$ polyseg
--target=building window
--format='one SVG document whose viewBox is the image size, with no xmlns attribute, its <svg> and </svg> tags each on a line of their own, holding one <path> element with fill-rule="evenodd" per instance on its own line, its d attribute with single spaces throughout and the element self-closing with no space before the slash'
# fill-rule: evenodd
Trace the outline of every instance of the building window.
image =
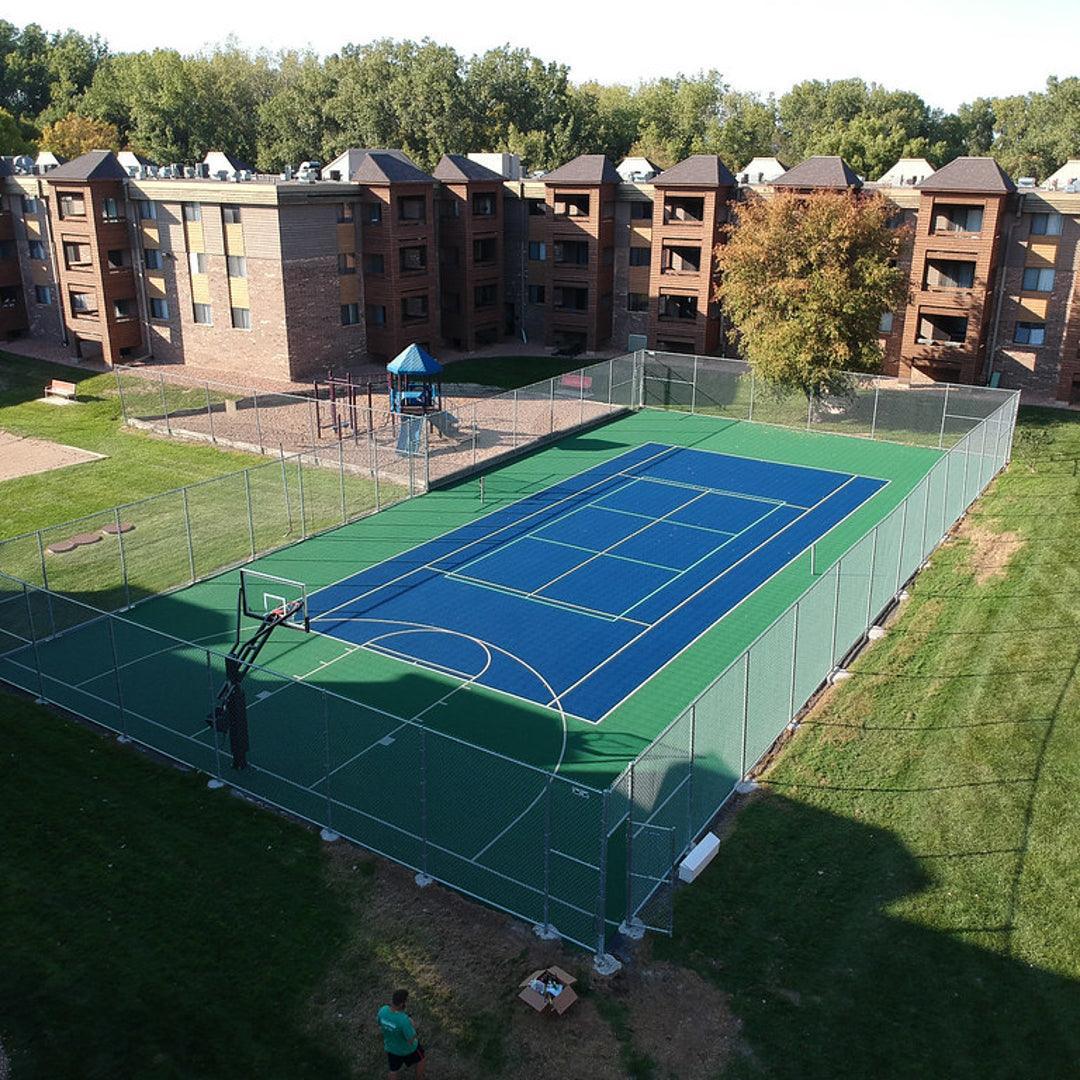
<svg viewBox="0 0 1080 1080">
<path fill-rule="evenodd" d="M 44 242 L 39 240 L 31 240 L 29 243 L 29 257 L 33 260 L 45 260 L 47 256 Z"/>
<path fill-rule="evenodd" d="M 183 219 L 188 222 L 201 222 L 201 206 L 199 203 L 185 202 L 182 206 Z"/>
<path fill-rule="evenodd" d="M 114 198 L 108 197 L 102 200 L 102 219 L 108 222 L 116 222 L 122 220 L 124 216 L 120 207 L 118 200 Z"/>
<path fill-rule="evenodd" d="M 590 208 L 590 195 L 562 195 L 556 194 L 554 198 L 554 214 L 558 216 L 585 217 L 589 216 Z"/>
<path fill-rule="evenodd" d="M 401 314 L 403 321 L 416 321 L 425 319 L 428 314 L 428 299 L 426 294 L 403 297 L 401 301 Z"/>
<path fill-rule="evenodd" d="M 697 308 L 697 296 L 664 295 L 659 298 L 659 318 L 664 319 L 691 320 L 696 319 L 698 313 Z"/>
<path fill-rule="evenodd" d="M 0 240 L 0 260 L 6 260 L 15 258 L 16 254 L 16 249 L 14 243 L 9 240 Z"/>
<path fill-rule="evenodd" d="M 492 193 L 481 193 L 473 195 L 472 203 L 474 216 L 490 217 L 495 215 L 496 211 L 496 196 Z"/>
<path fill-rule="evenodd" d="M 52 298 L 51 287 L 39 285 L 35 287 L 35 299 L 38 304 L 47 305 L 52 305 Z"/>
<path fill-rule="evenodd" d="M 359 305 L 356 303 L 342 304 L 340 308 L 341 318 L 341 324 L 346 326 L 359 324 L 360 320 Z"/>
<path fill-rule="evenodd" d="M 208 271 L 208 255 L 203 252 L 188 252 L 189 265 L 191 274 L 206 274 Z"/>
<path fill-rule="evenodd" d="M 138 215 L 140 220 L 157 220 L 156 204 L 149 200 L 137 200 L 136 203 Z"/>
<path fill-rule="evenodd" d="M 1045 339 L 1045 323 L 1017 322 L 1014 331 L 1014 343 L 1034 346 L 1043 346 Z"/>
<path fill-rule="evenodd" d="M 957 316 L 937 314 L 920 315 L 916 340 L 918 344 L 937 346 L 955 347 L 964 345 L 967 336 L 968 320 L 966 316 Z"/>
<path fill-rule="evenodd" d="M 369 224 L 381 224 L 383 208 L 381 202 L 372 202 L 364 204 L 364 219 Z"/>
<path fill-rule="evenodd" d="M 452 197 L 447 197 L 440 200 L 439 205 L 439 217 L 444 220 L 455 219 L 459 217 L 459 199 Z"/>
<path fill-rule="evenodd" d="M 233 256 L 231 255 L 227 257 L 227 275 L 231 278 L 247 278 L 246 256 Z"/>
<path fill-rule="evenodd" d="M 128 252 L 124 249 L 111 249 L 107 251 L 107 262 L 110 269 L 120 269 L 128 265 Z"/>
<path fill-rule="evenodd" d="M 426 222 L 426 198 L 422 196 L 399 196 L 397 200 L 399 221 L 407 223 L 421 223 Z"/>
<path fill-rule="evenodd" d="M 151 318 L 159 320 L 167 320 L 169 317 L 169 311 L 167 301 L 163 298 L 150 298 L 150 314 Z"/>
<path fill-rule="evenodd" d="M 233 328 L 249 330 L 251 327 L 251 316 L 250 309 L 241 307 L 231 307 L 231 322 Z"/>
<path fill-rule="evenodd" d="M 638 267 L 650 265 L 651 257 L 651 249 L 647 247 L 631 247 L 629 250 L 629 265 Z"/>
<path fill-rule="evenodd" d="M 401 248 L 399 253 L 400 269 L 404 272 L 423 271 L 426 267 L 426 246 L 419 245 Z"/>
<path fill-rule="evenodd" d="M 925 287 L 930 288 L 957 289 L 971 289 L 974 285 L 976 263 L 971 261 L 932 258 L 927 260 L 925 278 Z"/>
<path fill-rule="evenodd" d="M 97 316 L 97 310 L 96 299 L 93 293 L 83 292 L 70 292 L 70 301 L 72 313 L 77 317 L 82 316 Z"/>
<path fill-rule="evenodd" d="M 528 302 L 531 304 L 545 304 L 545 285 L 528 285 Z"/>
<path fill-rule="evenodd" d="M 528 245 L 528 258 L 532 261 L 546 261 L 546 244 L 541 241 L 530 241 Z"/>
<path fill-rule="evenodd" d="M 82 195 L 78 193 L 66 192 L 60 192 L 58 198 L 60 214 L 60 218 L 85 218 L 85 203 Z"/>
<path fill-rule="evenodd" d="M 476 308 L 480 308 L 494 305 L 497 301 L 497 286 L 494 284 L 485 284 L 476 287 L 474 291 L 474 302 Z"/>
<path fill-rule="evenodd" d="M 562 287 L 556 286 L 554 290 L 554 307 L 559 310 L 584 311 L 588 310 L 588 289 L 583 287 L 572 287 L 568 286 Z"/>
<path fill-rule="evenodd" d="M 628 294 L 628 310 L 631 312 L 647 312 L 649 309 L 649 294 L 632 292 Z"/>
<path fill-rule="evenodd" d="M 233 204 L 224 204 L 222 207 L 222 216 L 224 224 L 240 224 L 241 220 L 241 210 L 240 206 Z"/>
<path fill-rule="evenodd" d="M 365 254 L 363 266 L 365 274 L 380 275 L 385 273 L 385 259 L 383 254 L 379 253 Z"/>
<path fill-rule="evenodd" d="M 212 325 L 212 316 L 211 305 L 202 303 L 193 303 L 194 320 L 196 324 L 205 325 Z"/>
<path fill-rule="evenodd" d="M 38 198 L 24 195 L 22 197 L 22 211 L 24 215 L 35 215 L 39 213 L 40 207 Z"/>
<path fill-rule="evenodd" d="M 381 326 L 385 325 L 387 320 L 385 305 L 368 305 L 365 312 L 367 322 L 372 325 L 377 326 Z"/>
<path fill-rule="evenodd" d="M 960 204 L 936 204 L 933 225 L 933 232 L 938 233 L 959 232 L 978 233 L 982 230 L 983 208 L 979 206 L 971 206 Z"/>
<path fill-rule="evenodd" d="M 556 264 L 586 266 L 589 260 L 589 246 L 587 241 L 554 241 L 553 246 L 553 259 Z"/>
<path fill-rule="evenodd" d="M 68 269 L 85 268 L 91 266 L 91 250 L 89 245 L 70 241 L 64 241 L 63 248 L 65 263 Z"/>
<path fill-rule="evenodd" d="M 473 257 L 475 262 L 479 264 L 490 263 L 496 261 L 497 249 L 496 241 L 493 237 L 474 240 Z"/>
<path fill-rule="evenodd" d="M 354 204 L 349 202 L 343 202 L 338 205 L 337 219 L 338 223 L 351 223 L 354 219 Z"/>
<path fill-rule="evenodd" d="M 149 248 L 144 250 L 144 259 L 146 270 L 160 270 L 162 265 L 160 249 Z"/>
<path fill-rule="evenodd" d="M 638 201 L 630 204 L 630 217 L 634 220 L 651 220 L 653 215 L 653 203 L 650 201 Z"/>
<path fill-rule="evenodd" d="M 884 334 L 892 333 L 894 317 L 894 313 L 890 312 L 884 312 L 879 321 L 879 333 Z"/>
<path fill-rule="evenodd" d="M 16 286 L 0 286 L 0 308 L 7 309 L 16 308 L 19 304 L 21 293 L 21 289 Z"/>
<path fill-rule="evenodd" d="M 1024 269 L 1022 287 L 1024 291 L 1051 292 L 1054 286 L 1055 272 L 1053 268 L 1028 267 Z"/>
<path fill-rule="evenodd" d="M 134 300 L 127 298 L 121 298 L 113 301 L 113 309 L 115 318 L 126 318 L 131 317 L 134 313 Z"/>
<path fill-rule="evenodd" d="M 1060 235 L 1062 230 L 1062 214 L 1055 212 L 1031 214 L 1031 226 L 1030 231 L 1031 235 Z"/>
</svg>

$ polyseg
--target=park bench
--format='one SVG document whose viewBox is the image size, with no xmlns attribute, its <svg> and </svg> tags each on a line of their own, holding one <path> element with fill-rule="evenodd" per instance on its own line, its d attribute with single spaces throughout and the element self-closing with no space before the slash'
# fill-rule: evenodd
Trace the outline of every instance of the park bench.
<svg viewBox="0 0 1080 1080">
<path fill-rule="evenodd" d="M 77 388 L 75 383 L 63 380 L 53 379 L 44 389 L 44 394 L 46 398 L 53 396 L 63 398 L 74 402 L 77 398 Z"/>
</svg>

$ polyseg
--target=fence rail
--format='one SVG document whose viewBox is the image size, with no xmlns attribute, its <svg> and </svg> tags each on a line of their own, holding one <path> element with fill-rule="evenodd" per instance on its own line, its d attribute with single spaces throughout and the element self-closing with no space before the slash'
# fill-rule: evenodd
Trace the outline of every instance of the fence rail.
<svg viewBox="0 0 1080 1080">
<path fill-rule="evenodd" d="M 489 398 L 451 400 L 442 419 L 399 417 L 377 420 L 373 406 L 326 432 L 315 399 L 230 389 L 182 387 L 124 372 L 117 374 L 127 418 L 173 435 L 245 443 L 271 457 L 261 465 L 0 543 L 0 678 L 431 877 L 600 953 L 615 927 L 636 922 L 670 933 L 676 863 L 786 727 L 852 649 L 1009 457 L 1019 395 L 970 387 L 907 388 L 887 379 L 854 379 L 849 393 L 826 398 L 771 394 L 737 361 L 637 352 Z M 830 565 L 815 566 L 815 581 L 739 658 L 727 666 L 606 789 L 593 788 L 437 731 L 410 718 L 258 666 L 251 676 L 261 724 L 288 733 L 272 746 L 255 745 L 243 773 L 231 768 L 217 732 L 205 724 L 225 668 L 221 652 L 143 625 L 122 613 L 130 605 L 373 511 L 548 440 L 645 406 L 942 448 L 942 455 L 913 491 L 876 528 Z M 370 751 L 390 737 L 408 767 L 388 773 Z M 49 545 L 86 532 L 105 537 L 68 555 L 47 556 Z M 476 789 L 502 802 L 478 816 L 460 794 Z M 505 835 L 512 826 L 514 857 L 507 862 Z M 185 686 L 186 693 L 162 694 L 162 686 Z"/>
</svg>

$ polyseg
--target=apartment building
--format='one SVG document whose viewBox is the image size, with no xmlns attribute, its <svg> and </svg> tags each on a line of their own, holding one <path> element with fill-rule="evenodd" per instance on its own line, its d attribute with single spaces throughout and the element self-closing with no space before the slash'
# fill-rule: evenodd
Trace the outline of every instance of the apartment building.
<svg viewBox="0 0 1080 1080">
<path fill-rule="evenodd" d="M 625 181 L 603 156 L 585 155 L 546 175 L 526 180 L 497 154 L 484 158 L 504 175 L 469 157 L 447 154 L 430 176 L 400 151 L 351 149 L 322 169 L 308 162 L 296 175 L 256 176 L 237 163 L 211 177 L 209 165 L 158 170 L 99 151 L 33 173 L 0 159 L 0 336 L 37 336 L 62 344 L 73 357 L 116 363 L 135 357 L 281 379 L 305 378 L 332 365 L 390 358 L 411 342 L 470 350 L 511 336 L 539 349 L 576 353 L 646 347 L 678 352 L 723 353 L 727 347 L 723 314 L 716 305 L 716 248 L 741 199 L 788 191 L 810 196 L 819 191 L 878 192 L 893 204 L 892 225 L 907 228 L 898 263 L 910 281 L 909 302 L 880 321 L 885 371 L 909 380 L 997 381 L 1065 402 L 1080 403 L 1080 162 L 1069 162 L 1039 187 L 1014 184 L 991 159 L 960 158 L 935 171 L 922 159 L 901 160 L 878 181 L 863 181 L 840 157 L 815 157 L 786 170 L 771 159 L 750 163 L 735 176 L 715 156 L 697 155 L 649 177 L 636 167 Z"/>
</svg>

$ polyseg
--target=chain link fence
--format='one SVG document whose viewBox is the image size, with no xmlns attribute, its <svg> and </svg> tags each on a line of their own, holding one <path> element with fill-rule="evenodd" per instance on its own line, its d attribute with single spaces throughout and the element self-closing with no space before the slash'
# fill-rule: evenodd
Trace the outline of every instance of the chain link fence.
<svg viewBox="0 0 1080 1080">
<path fill-rule="evenodd" d="M 905 388 L 891 380 L 854 379 L 850 394 L 827 400 L 766 393 L 740 362 L 637 352 L 491 398 L 454 400 L 445 419 L 379 416 L 367 406 L 327 436 L 313 399 L 171 385 L 121 372 L 125 416 L 169 434 L 246 444 L 270 458 L 259 466 L 0 543 L 0 678 L 271 804 L 343 835 L 424 875 L 602 953 L 614 929 L 642 924 L 669 934 L 677 862 L 798 713 L 851 651 L 1010 455 L 1018 395 L 967 387 Z M 256 665 L 249 678 L 253 734 L 246 768 L 234 769 L 228 739 L 208 720 L 225 677 L 225 654 L 136 622 L 123 612 L 128 606 L 386 506 L 436 483 L 643 405 L 939 447 L 946 451 L 902 503 L 833 565 L 816 566 L 813 584 L 604 790 L 502 755 L 367 702 Z M 57 555 L 48 550 L 77 534 L 98 538 Z M 484 791 L 483 812 L 467 795 Z"/>
</svg>

